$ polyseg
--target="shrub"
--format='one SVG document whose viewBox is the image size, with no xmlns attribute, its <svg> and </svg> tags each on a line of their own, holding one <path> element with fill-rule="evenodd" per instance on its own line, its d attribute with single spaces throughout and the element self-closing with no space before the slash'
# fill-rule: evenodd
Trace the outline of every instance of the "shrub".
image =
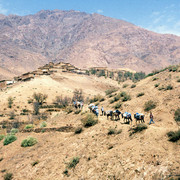
<svg viewBox="0 0 180 180">
<path fill-rule="evenodd" d="M 107 134 L 110 135 L 115 134 L 119 134 L 123 131 L 121 129 L 117 130 L 116 128 L 111 128 L 109 129 Z"/>
<path fill-rule="evenodd" d="M 117 91 L 117 89 L 109 89 L 105 91 L 106 95 L 109 95 Z"/>
<path fill-rule="evenodd" d="M 155 77 L 151 80 L 153 81 L 158 80 L 156 79 L 160 79 Z"/>
<path fill-rule="evenodd" d="M 59 108 L 61 108 L 69 106 L 70 102 L 71 104 L 71 99 L 70 98 L 66 96 L 64 97 L 60 96 L 56 96 L 56 98 L 54 102 L 55 106 Z"/>
<path fill-rule="evenodd" d="M 24 129 L 30 129 L 34 128 L 33 124 L 30 124 L 26 125 Z"/>
<path fill-rule="evenodd" d="M 80 134 L 83 130 L 82 127 L 78 127 L 76 128 L 74 133 L 76 134 Z"/>
<path fill-rule="evenodd" d="M 143 124 L 138 124 L 136 127 L 132 128 L 132 133 L 131 131 L 130 136 L 135 133 L 140 132 L 146 129 L 147 129 L 147 125 Z"/>
<path fill-rule="evenodd" d="M 35 161 L 30 165 L 34 166 L 38 164 L 39 162 L 39 160 Z"/>
<path fill-rule="evenodd" d="M 0 141 L 4 139 L 4 135 L 0 135 Z"/>
<path fill-rule="evenodd" d="M 21 147 L 27 147 L 35 145 L 37 142 L 37 140 L 36 139 L 32 137 L 28 137 L 28 138 L 23 140 L 21 144 Z"/>
<path fill-rule="evenodd" d="M 71 106 L 67 106 L 65 110 L 66 113 L 69 114 L 72 112 L 73 112 L 73 108 Z"/>
<path fill-rule="evenodd" d="M 179 108 L 175 111 L 174 116 L 175 121 L 176 121 L 180 122 L 180 108 Z"/>
<path fill-rule="evenodd" d="M 73 93 L 73 97 L 72 100 L 75 101 L 84 101 L 84 98 L 82 89 L 75 89 Z"/>
<path fill-rule="evenodd" d="M 180 130 L 176 131 L 171 131 L 167 133 L 168 137 L 169 137 L 169 141 L 174 142 L 178 141 L 180 138 Z"/>
<path fill-rule="evenodd" d="M 123 88 L 125 88 L 129 85 L 127 84 L 125 84 L 124 83 Z"/>
<path fill-rule="evenodd" d="M 115 133 L 116 130 L 111 128 L 110 128 L 108 131 L 108 135 L 116 134 Z"/>
<path fill-rule="evenodd" d="M 137 97 L 143 96 L 145 94 L 142 92 L 140 93 L 139 94 L 138 92 Z"/>
<path fill-rule="evenodd" d="M 177 82 L 180 82 L 180 79 L 178 79 Z"/>
<path fill-rule="evenodd" d="M 137 86 L 134 84 L 130 86 L 132 87 L 130 88 L 135 88 Z"/>
<path fill-rule="evenodd" d="M 42 122 L 40 127 L 43 128 L 47 126 L 47 123 L 44 121 Z"/>
<path fill-rule="evenodd" d="M 72 169 L 70 168 L 75 168 L 75 167 L 79 162 L 80 157 L 79 159 L 79 157 L 75 157 L 67 164 L 67 168 Z"/>
<path fill-rule="evenodd" d="M 130 95 L 125 95 L 122 99 L 123 102 L 130 100 L 131 100 L 131 99 Z"/>
<path fill-rule="evenodd" d="M 101 102 L 105 100 L 105 98 L 103 97 L 100 99 L 98 100 Z"/>
<path fill-rule="evenodd" d="M 12 128 L 10 132 L 10 134 L 15 135 L 17 133 L 18 133 L 19 130 L 16 128 Z"/>
<path fill-rule="evenodd" d="M 109 100 L 110 105 L 111 104 L 115 102 L 114 98 L 113 98 Z"/>
<path fill-rule="evenodd" d="M 169 66 L 168 69 L 170 73 L 172 70 L 172 72 L 176 72 L 178 69 L 178 65 L 176 66 Z"/>
<path fill-rule="evenodd" d="M 82 110 L 77 110 L 73 113 L 75 114 L 79 114 L 81 111 Z"/>
<path fill-rule="evenodd" d="M 161 84 L 158 84 L 160 83 L 156 84 L 153 86 L 157 87 Z"/>
<path fill-rule="evenodd" d="M 164 86 L 162 86 L 157 89 L 160 90 L 160 91 L 165 89 Z"/>
<path fill-rule="evenodd" d="M 83 126 L 87 128 L 92 126 L 98 123 L 97 117 L 93 114 L 91 113 L 90 113 L 86 114 L 86 115 L 82 120 Z"/>
<path fill-rule="evenodd" d="M 119 102 L 117 103 L 112 107 L 115 109 L 117 109 L 121 107 L 123 105 L 121 104 L 123 103 Z"/>
<path fill-rule="evenodd" d="M 10 112 L 10 116 L 9 119 L 14 119 L 15 118 L 15 114 L 12 110 L 12 112 Z"/>
<path fill-rule="evenodd" d="M 172 85 L 168 85 L 165 90 L 172 90 L 173 88 L 173 86 Z"/>
<path fill-rule="evenodd" d="M 144 105 L 144 111 L 150 111 L 152 109 L 156 108 L 156 103 L 151 100 L 147 101 Z"/>
<path fill-rule="evenodd" d="M 28 104 L 31 104 L 33 101 L 32 97 L 31 99 L 28 99 Z"/>
<path fill-rule="evenodd" d="M 6 173 L 4 176 L 4 180 L 12 180 L 13 178 L 13 174 L 11 173 Z"/>
<path fill-rule="evenodd" d="M 17 137 L 14 135 L 7 135 L 4 140 L 3 144 L 6 145 L 7 145 L 17 140 Z"/>
<path fill-rule="evenodd" d="M 11 98 L 10 96 L 8 99 L 8 107 L 11 108 L 12 108 L 13 100 L 12 96 Z"/>
<path fill-rule="evenodd" d="M 44 103 L 48 96 L 45 94 L 39 93 L 35 93 L 34 92 L 33 97 L 38 104 L 41 105 Z"/>
</svg>

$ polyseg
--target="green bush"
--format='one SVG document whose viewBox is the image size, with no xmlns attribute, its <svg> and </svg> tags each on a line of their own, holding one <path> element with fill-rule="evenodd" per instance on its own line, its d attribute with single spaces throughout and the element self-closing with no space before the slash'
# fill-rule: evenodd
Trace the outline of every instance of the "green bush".
<svg viewBox="0 0 180 180">
<path fill-rule="evenodd" d="M 175 66 L 169 66 L 168 68 L 169 72 L 173 71 L 171 72 L 177 72 L 179 66 L 177 65 L 178 66 L 174 65 Z"/>
<path fill-rule="evenodd" d="M 10 134 L 15 135 L 17 133 L 18 133 L 19 130 L 16 128 L 12 128 L 10 132 Z"/>
<path fill-rule="evenodd" d="M 156 103 L 151 100 L 147 101 L 144 105 L 144 111 L 150 111 L 152 109 L 156 108 Z"/>
<path fill-rule="evenodd" d="M 39 160 L 35 161 L 32 163 L 30 164 L 33 166 L 37 165 L 39 162 Z"/>
<path fill-rule="evenodd" d="M 17 140 L 17 137 L 14 135 L 7 135 L 4 140 L 3 144 L 6 145 L 7 145 Z"/>
<path fill-rule="evenodd" d="M 143 96 L 145 94 L 142 92 L 140 93 L 139 94 L 138 92 L 137 97 Z"/>
<path fill-rule="evenodd" d="M 70 168 L 75 168 L 75 167 L 79 162 L 80 158 L 79 157 L 75 157 L 67 164 L 67 168 L 72 169 Z"/>
<path fill-rule="evenodd" d="M 109 89 L 105 91 L 106 95 L 109 95 L 117 91 L 117 89 Z"/>
<path fill-rule="evenodd" d="M 156 87 L 157 87 L 161 84 L 159 83 L 157 84 L 153 85 Z"/>
<path fill-rule="evenodd" d="M 147 125 L 143 124 L 139 124 L 135 127 L 131 129 L 133 130 L 130 132 L 130 136 L 135 133 L 140 132 L 146 129 L 147 129 Z"/>
<path fill-rule="evenodd" d="M 178 141 L 180 138 L 180 130 L 176 131 L 171 131 L 167 133 L 168 137 L 169 137 L 169 141 L 174 142 Z"/>
<path fill-rule="evenodd" d="M 156 79 L 160 79 L 155 77 L 151 80 L 153 81 L 158 80 Z"/>
<path fill-rule="evenodd" d="M 115 134 L 119 134 L 123 131 L 121 129 L 117 130 L 116 127 L 114 128 L 110 128 L 108 129 L 108 133 L 106 134 L 110 135 Z"/>
<path fill-rule="evenodd" d="M 129 85 L 127 84 L 125 84 L 124 83 L 123 88 L 125 88 Z"/>
<path fill-rule="evenodd" d="M 168 85 L 165 90 L 172 90 L 173 88 L 173 86 L 172 85 Z"/>
<path fill-rule="evenodd" d="M 113 107 L 114 109 L 118 109 L 123 105 L 121 104 L 123 103 L 120 102 L 116 103 Z"/>
<path fill-rule="evenodd" d="M 4 176 L 4 180 L 12 180 L 13 178 L 13 174 L 11 173 L 6 173 Z"/>
<path fill-rule="evenodd" d="M 110 135 L 115 134 L 115 132 L 116 130 L 111 128 L 109 129 L 107 134 Z"/>
<path fill-rule="evenodd" d="M 37 142 L 37 140 L 36 139 L 32 137 L 28 137 L 28 138 L 23 140 L 21 144 L 21 147 L 27 147 L 35 145 Z"/>
<path fill-rule="evenodd" d="M 131 99 L 130 95 L 127 95 L 123 97 L 122 100 L 124 102 L 130 100 L 131 100 Z"/>
<path fill-rule="evenodd" d="M 76 128 L 74 133 L 76 134 L 80 134 L 83 130 L 82 127 L 78 127 Z"/>
<path fill-rule="evenodd" d="M 161 90 L 159 91 L 164 90 L 165 90 L 165 87 L 163 86 L 159 87 L 158 90 Z"/>
<path fill-rule="evenodd" d="M 30 124 L 26 125 L 24 129 L 30 129 L 34 128 L 33 124 Z"/>
<path fill-rule="evenodd" d="M 0 142 L 3 138 L 4 140 L 4 135 L 0 135 Z"/>
<path fill-rule="evenodd" d="M 176 121 L 180 122 L 180 108 L 179 108 L 175 111 L 174 116 L 175 121 Z"/>
<path fill-rule="evenodd" d="M 87 113 L 89 114 L 85 114 L 87 115 L 81 120 L 83 124 L 83 126 L 87 128 L 92 126 L 98 123 L 97 117 L 93 114 L 91 113 Z"/>
<path fill-rule="evenodd" d="M 42 128 L 47 126 L 47 123 L 44 121 L 42 122 L 40 127 Z"/>
<path fill-rule="evenodd" d="M 110 105 L 111 104 L 115 102 L 114 98 L 113 98 L 109 100 Z"/>
<path fill-rule="evenodd" d="M 180 79 L 178 79 L 177 82 L 180 82 Z"/>
<path fill-rule="evenodd" d="M 135 88 L 137 86 L 134 84 L 130 86 L 132 87 L 130 88 Z"/>
</svg>

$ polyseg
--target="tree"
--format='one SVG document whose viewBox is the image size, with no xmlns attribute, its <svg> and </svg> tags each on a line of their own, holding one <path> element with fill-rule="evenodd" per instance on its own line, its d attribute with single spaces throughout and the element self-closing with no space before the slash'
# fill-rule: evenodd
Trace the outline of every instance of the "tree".
<svg viewBox="0 0 180 180">
<path fill-rule="evenodd" d="M 84 99 L 82 89 L 75 89 L 73 93 L 74 95 L 73 94 L 73 99 L 71 100 L 76 101 L 83 101 Z"/>
<path fill-rule="evenodd" d="M 44 103 L 48 96 L 45 94 L 39 93 L 35 93 L 34 92 L 33 97 L 36 101 L 38 103 L 40 104 L 38 105 L 42 105 Z"/>
</svg>

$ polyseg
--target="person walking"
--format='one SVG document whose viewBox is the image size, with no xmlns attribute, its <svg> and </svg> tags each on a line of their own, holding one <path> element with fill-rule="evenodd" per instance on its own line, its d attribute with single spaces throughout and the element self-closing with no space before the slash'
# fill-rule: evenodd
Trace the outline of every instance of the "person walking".
<svg viewBox="0 0 180 180">
<path fill-rule="evenodd" d="M 153 119 L 153 115 L 151 111 L 150 113 L 150 119 L 149 126 L 151 123 L 155 123 Z"/>
<path fill-rule="evenodd" d="M 101 109 L 102 115 L 102 117 L 104 113 L 104 109 L 102 105 Z"/>
</svg>

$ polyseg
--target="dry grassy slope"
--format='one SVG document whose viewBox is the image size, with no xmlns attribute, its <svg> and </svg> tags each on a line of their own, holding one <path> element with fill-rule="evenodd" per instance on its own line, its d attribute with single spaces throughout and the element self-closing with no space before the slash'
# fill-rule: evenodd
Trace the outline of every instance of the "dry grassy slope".
<svg viewBox="0 0 180 180">
<path fill-rule="evenodd" d="M 13 173 L 16 180 L 27 179 L 39 179 L 43 180 L 52 179 L 131 179 L 157 179 L 157 175 L 164 174 L 164 175 L 173 174 L 178 174 L 180 171 L 179 167 L 180 163 L 179 143 L 172 143 L 167 140 L 166 133 L 170 130 L 177 130 L 178 126 L 174 121 L 173 116 L 174 110 L 178 108 L 180 104 L 180 85 L 177 81 L 180 72 L 176 73 L 172 72 L 162 72 L 154 77 L 160 78 L 153 82 L 151 77 L 147 78 L 137 83 L 135 88 L 130 88 L 131 81 L 127 83 L 130 85 L 126 88 L 122 88 L 123 84 L 119 84 L 119 91 L 128 91 L 133 100 L 124 103 L 122 111 L 129 111 L 132 113 L 139 112 L 143 112 L 143 104 L 148 100 L 153 100 L 157 102 L 157 108 L 153 110 L 154 117 L 156 123 L 150 126 L 144 132 L 136 134 L 130 137 L 128 131 L 130 126 L 121 124 L 119 121 L 109 121 L 104 117 L 100 116 L 98 124 L 90 128 L 86 129 L 79 135 L 75 135 L 72 133 L 62 133 L 58 132 L 37 134 L 33 133 L 22 134 L 18 132 L 18 140 L 8 146 L 4 146 L 0 142 L 0 151 L 4 159 L 0 163 L 0 170 L 5 169 Z M 59 82 L 53 80 L 49 77 L 43 77 L 20 85 L 1 93 L 1 97 L 6 98 L 17 89 L 26 91 L 29 90 L 29 95 L 38 89 L 31 89 L 32 87 L 42 89 L 42 92 L 49 92 L 49 97 L 55 94 L 56 90 L 61 93 L 71 89 L 72 87 L 83 86 L 83 90 L 88 93 L 97 94 L 96 86 L 98 85 L 99 91 L 104 92 L 100 85 L 101 83 L 104 87 L 107 82 L 115 86 L 115 82 L 107 79 L 100 79 L 93 77 L 75 76 L 66 74 L 64 77 L 59 78 Z M 79 126 L 81 115 L 76 115 L 72 114 L 66 115 L 62 112 L 52 114 L 52 118 L 47 121 L 48 126 L 57 126 L 71 123 L 74 126 Z M 70 161 L 71 157 L 80 157 L 80 161 L 74 170 L 69 171 L 70 176 L 67 177 L 62 174 L 66 167 L 66 163 Z M 20 148 L 21 141 L 28 136 L 32 136 L 38 138 L 38 144 L 29 148 Z M 159 91 L 153 85 L 157 83 L 166 85 L 170 84 L 174 86 L 173 90 L 165 91 Z M 118 129 L 122 129 L 122 133 L 118 135 L 107 136 L 108 127 L 115 127 L 116 125 Z M 108 98 L 102 103 L 106 109 L 112 109 L 108 102 Z M 35 167 L 31 167 L 31 163 L 37 160 L 41 161 Z M 59 89 L 62 82 L 66 82 L 66 89 Z M 136 95 L 140 92 L 145 92 L 144 96 L 137 98 Z M 146 114 L 146 125 L 149 121 L 148 114 Z M 77 82 L 72 85 L 73 80 Z M 54 87 L 50 85 L 58 85 Z M 25 85 L 28 88 L 25 90 Z M 84 112 L 87 108 L 85 106 Z"/>
</svg>

